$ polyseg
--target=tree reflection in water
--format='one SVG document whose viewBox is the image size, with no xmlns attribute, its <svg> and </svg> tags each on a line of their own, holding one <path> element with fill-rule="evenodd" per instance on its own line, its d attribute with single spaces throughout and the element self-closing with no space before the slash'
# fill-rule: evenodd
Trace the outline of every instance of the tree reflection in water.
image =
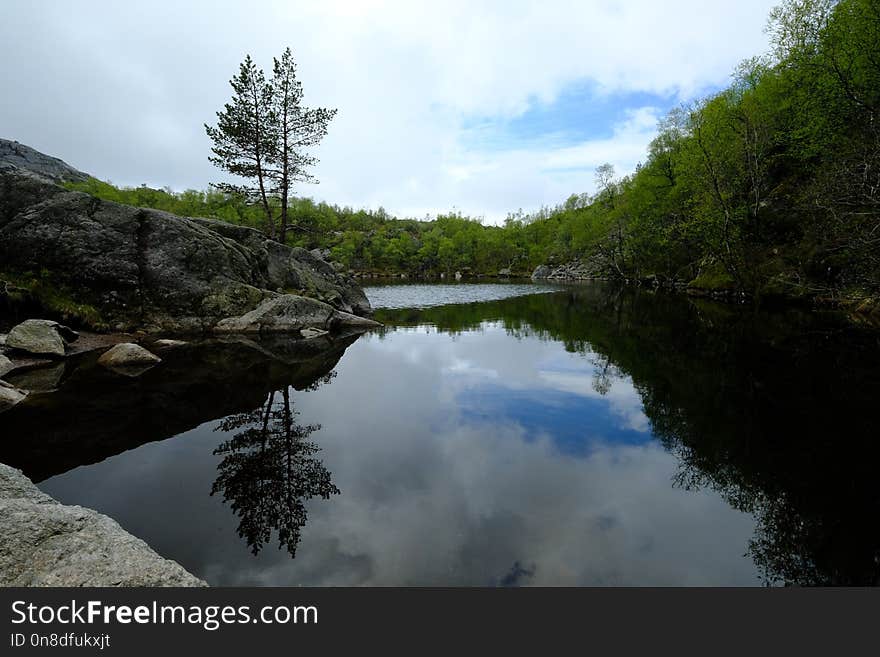
<svg viewBox="0 0 880 657">
<path fill-rule="evenodd" d="M 301 531 L 307 520 L 306 501 L 314 497 L 328 498 L 341 492 L 331 481 L 331 474 L 315 455 L 321 449 L 307 438 L 321 427 L 317 424 L 302 425 L 295 422 L 300 413 L 294 409 L 289 386 L 269 393 L 263 405 L 249 412 L 234 414 L 222 420 L 216 430 L 237 433 L 214 449 L 214 454 L 224 457 L 218 466 L 219 474 L 212 487 L 211 495 L 222 494 L 224 503 L 228 503 L 239 518 L 238 535 L 246 541 L 255 556 L 271 540 L 272 530 L 277 531 L 279 548 L 284 548 L 295 558 Z M 311 390 L 331 381 L 336 372 L 330 372 L 307 388 Z"/>
</svg>

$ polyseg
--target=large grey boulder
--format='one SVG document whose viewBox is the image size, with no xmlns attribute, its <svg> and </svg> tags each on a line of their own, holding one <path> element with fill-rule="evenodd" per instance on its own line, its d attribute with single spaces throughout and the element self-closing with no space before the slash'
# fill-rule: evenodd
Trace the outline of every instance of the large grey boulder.
<svg viewBox="0 0 880 657">
<path fill-rule="evenodd" d="M 161 362 L 160 358 L 141 346 L 133 343 L 121 343 L 112 347 L 98 358 L 98 363 L 106 367 L 122 367 L 148 365 L 152 365 Z"/>
<path fill-rule="evenodd" d="M 0 464 L 0 542 L 0 586 L 120 586 L 143 587 L 166 586 L 206 586 L 205 582 L 189 573 L 177 563 L 159 556 L 143 541 L 127 533 L 113 520 L 95 511 L 78 506 L 65 506 L 40 491 L 20 471 Z"/>
<path fill-rule="evenodd" d="M 275 333 L 299 331 L 314 328 L 329 331 L 344 327 L 367 330 L 382 325 L 375 321 L 337 310 L 328 304 L 313 299 L 295 295 L 282 295 L 262 303 L 255 309 L 239 317 L 224 319 L 217 324 L 215 331 L 219 333 Z"/>
<path fill-rule="evenodd" d="M 57 311 L 73 313 L 86 325 L 100 329 L 184 332 L 209 330 L 221 319 L 246 313 L 280 293 L 293 293 L 321 300 L 341 311 L 365 316 L 371 312 L 369 301 L 354 280 L 306 250 L 279 244 L 254 229 L 210 219 L 190 219 L 155 210 L 131 207 L 97 199 L 85 193 L 68 191 L 43 174 L 44 166 L 28 166 L 33 157 L 0 168 L 0 277 L 29 279 L 43 272 L 39 289 L 53 290 L 51 297 L 35 300 L 60 306 Z"/>
<path fill-rule="evenodd" d="M 53 320 L 29 319 L 13 327 L 7 337 L 6 343 L 7 347 L 38 355 L 65 356 L 67 342 L 71 342 L 77 338 L 77 333 Z"/>
</svg>

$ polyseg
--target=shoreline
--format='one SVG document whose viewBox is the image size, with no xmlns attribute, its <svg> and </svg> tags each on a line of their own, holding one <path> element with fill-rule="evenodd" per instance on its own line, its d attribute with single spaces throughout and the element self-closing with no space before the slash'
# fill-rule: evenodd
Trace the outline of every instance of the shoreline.
<svg viewBox="0 0 880 657">
<path fill-rule="evenodd" d="M 22 471 L 0 463 L 0 520 L 4 528 L 0 541 L 0 586 L 81 587 L 206 587 L 207 583 L 190 573 L 177 562 L 161 556 L 144 541 L 126 531 L 113 519 L 92 509 L 63 504 L 41 491 Z"/>
</svg>

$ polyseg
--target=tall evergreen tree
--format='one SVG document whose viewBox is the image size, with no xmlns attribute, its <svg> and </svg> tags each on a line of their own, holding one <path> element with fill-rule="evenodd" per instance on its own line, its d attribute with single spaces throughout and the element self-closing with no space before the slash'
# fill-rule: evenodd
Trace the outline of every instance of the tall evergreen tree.
<svg viewBox="0 0 880 657">
<path fill-rule="evenodd" d="M 239 74 L 230 81 L 234 94 L 231 102 L 226 104 L 223 110 L 217 113 L 217 127 L 205 125 L 206 133 L 213 142 L 212 151 L 214 155 L 208 159 L 218 167 L 234 175 L 247 180 L 256 180 L 256 184 L 234 184 L 225 182 L 213 184 L 216 188 L 228 193 L 243 196 L 262 205 L 265 214 L 267 234 L 274 238 L 275 225 L 269 200 L 270 168 L 275 156 L 275 119 L 273 115 L 273 88 L 266 80 L 263 71 L 257 68 L 249 54 L 240 66 Z"/>
<path fill-rule="evenodd" d="M 327 134 L 327 125 L 338 110 L 322 108 L 309 109 L 302 106 L 303 91 L 301 82 L 296 78 L 296 67 L 289 46 L 279 59 L 274 59 L 272 88 L 274 93 L 273 106 L 275 148 L 274 167 L 271 175 L 275 183 L 273 190 L 280 198 L 280 241 L 285 242 L 288 229 L 290 225 L 288 214 L 288 199 L 294 182 L 318 182 L 307 170 L 318 162 L 317 158 L 306 153 L 303 149 L 317 144 Z"/>
<path fill-rule="evenodd" d="M 303 149 L 317 144 L 327 134 L 327 125 L 337 110 L 322 108 L 310 109 L 302 106 L 303 91 L 301 83 L 296 77 L 296 69 L 291 50 L 287 48 L 280 59 L 274 59 L 273 79 L 267 83 L 263 71 L 257 68 L 248 55 L 241 65 L 239 75 L 229 81 L 235 92 L 231 103 L 226 104 L 223 111 L 217 113 L 218 122 L 216 127 L 205 125 L 206 131 L 213 143 L 211 162 L 230 173 L 243 178 L 256 181 L 256 185 L 214 184 L 221 191 L 242 195 L 261 204 L 265 213 L 267 234 L 284 242 L 291 224 L 289 217 L 289 200 L 294 182 L 317 182 L 307 170 L 319 161 Z M 280 202 L 280 228 L 276 229 L 272 198 Z"/>
</svg>

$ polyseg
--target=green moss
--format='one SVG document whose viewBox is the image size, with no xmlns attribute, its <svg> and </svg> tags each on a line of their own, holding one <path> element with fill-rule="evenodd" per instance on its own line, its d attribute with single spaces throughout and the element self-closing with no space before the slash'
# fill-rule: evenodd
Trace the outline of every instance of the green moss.
<svg viewBox="0 0 880 657">
<path fill-rule="evenodd" d="M 704 290 L 713 291 L 727 291 L 735 289 L 736 285 L 735 281 L 719 262 L 703 268 L 698 276 L 689 283 L 688 287 Z"/>
<path fill-rule="evenodd" d="M 35 304 L 62 321 L 81 325 L 98 330 L 107 330 L 111 327 L 94 306 L 77 301 L 69 290 L 53 281 L 49 270 L 43 269 L 38 273 L 28 272 L 21 274 L 16 274 L 0 272 L 0 288 L 5 289 L 5 294 L 10 304 Z"/>
</svg>

